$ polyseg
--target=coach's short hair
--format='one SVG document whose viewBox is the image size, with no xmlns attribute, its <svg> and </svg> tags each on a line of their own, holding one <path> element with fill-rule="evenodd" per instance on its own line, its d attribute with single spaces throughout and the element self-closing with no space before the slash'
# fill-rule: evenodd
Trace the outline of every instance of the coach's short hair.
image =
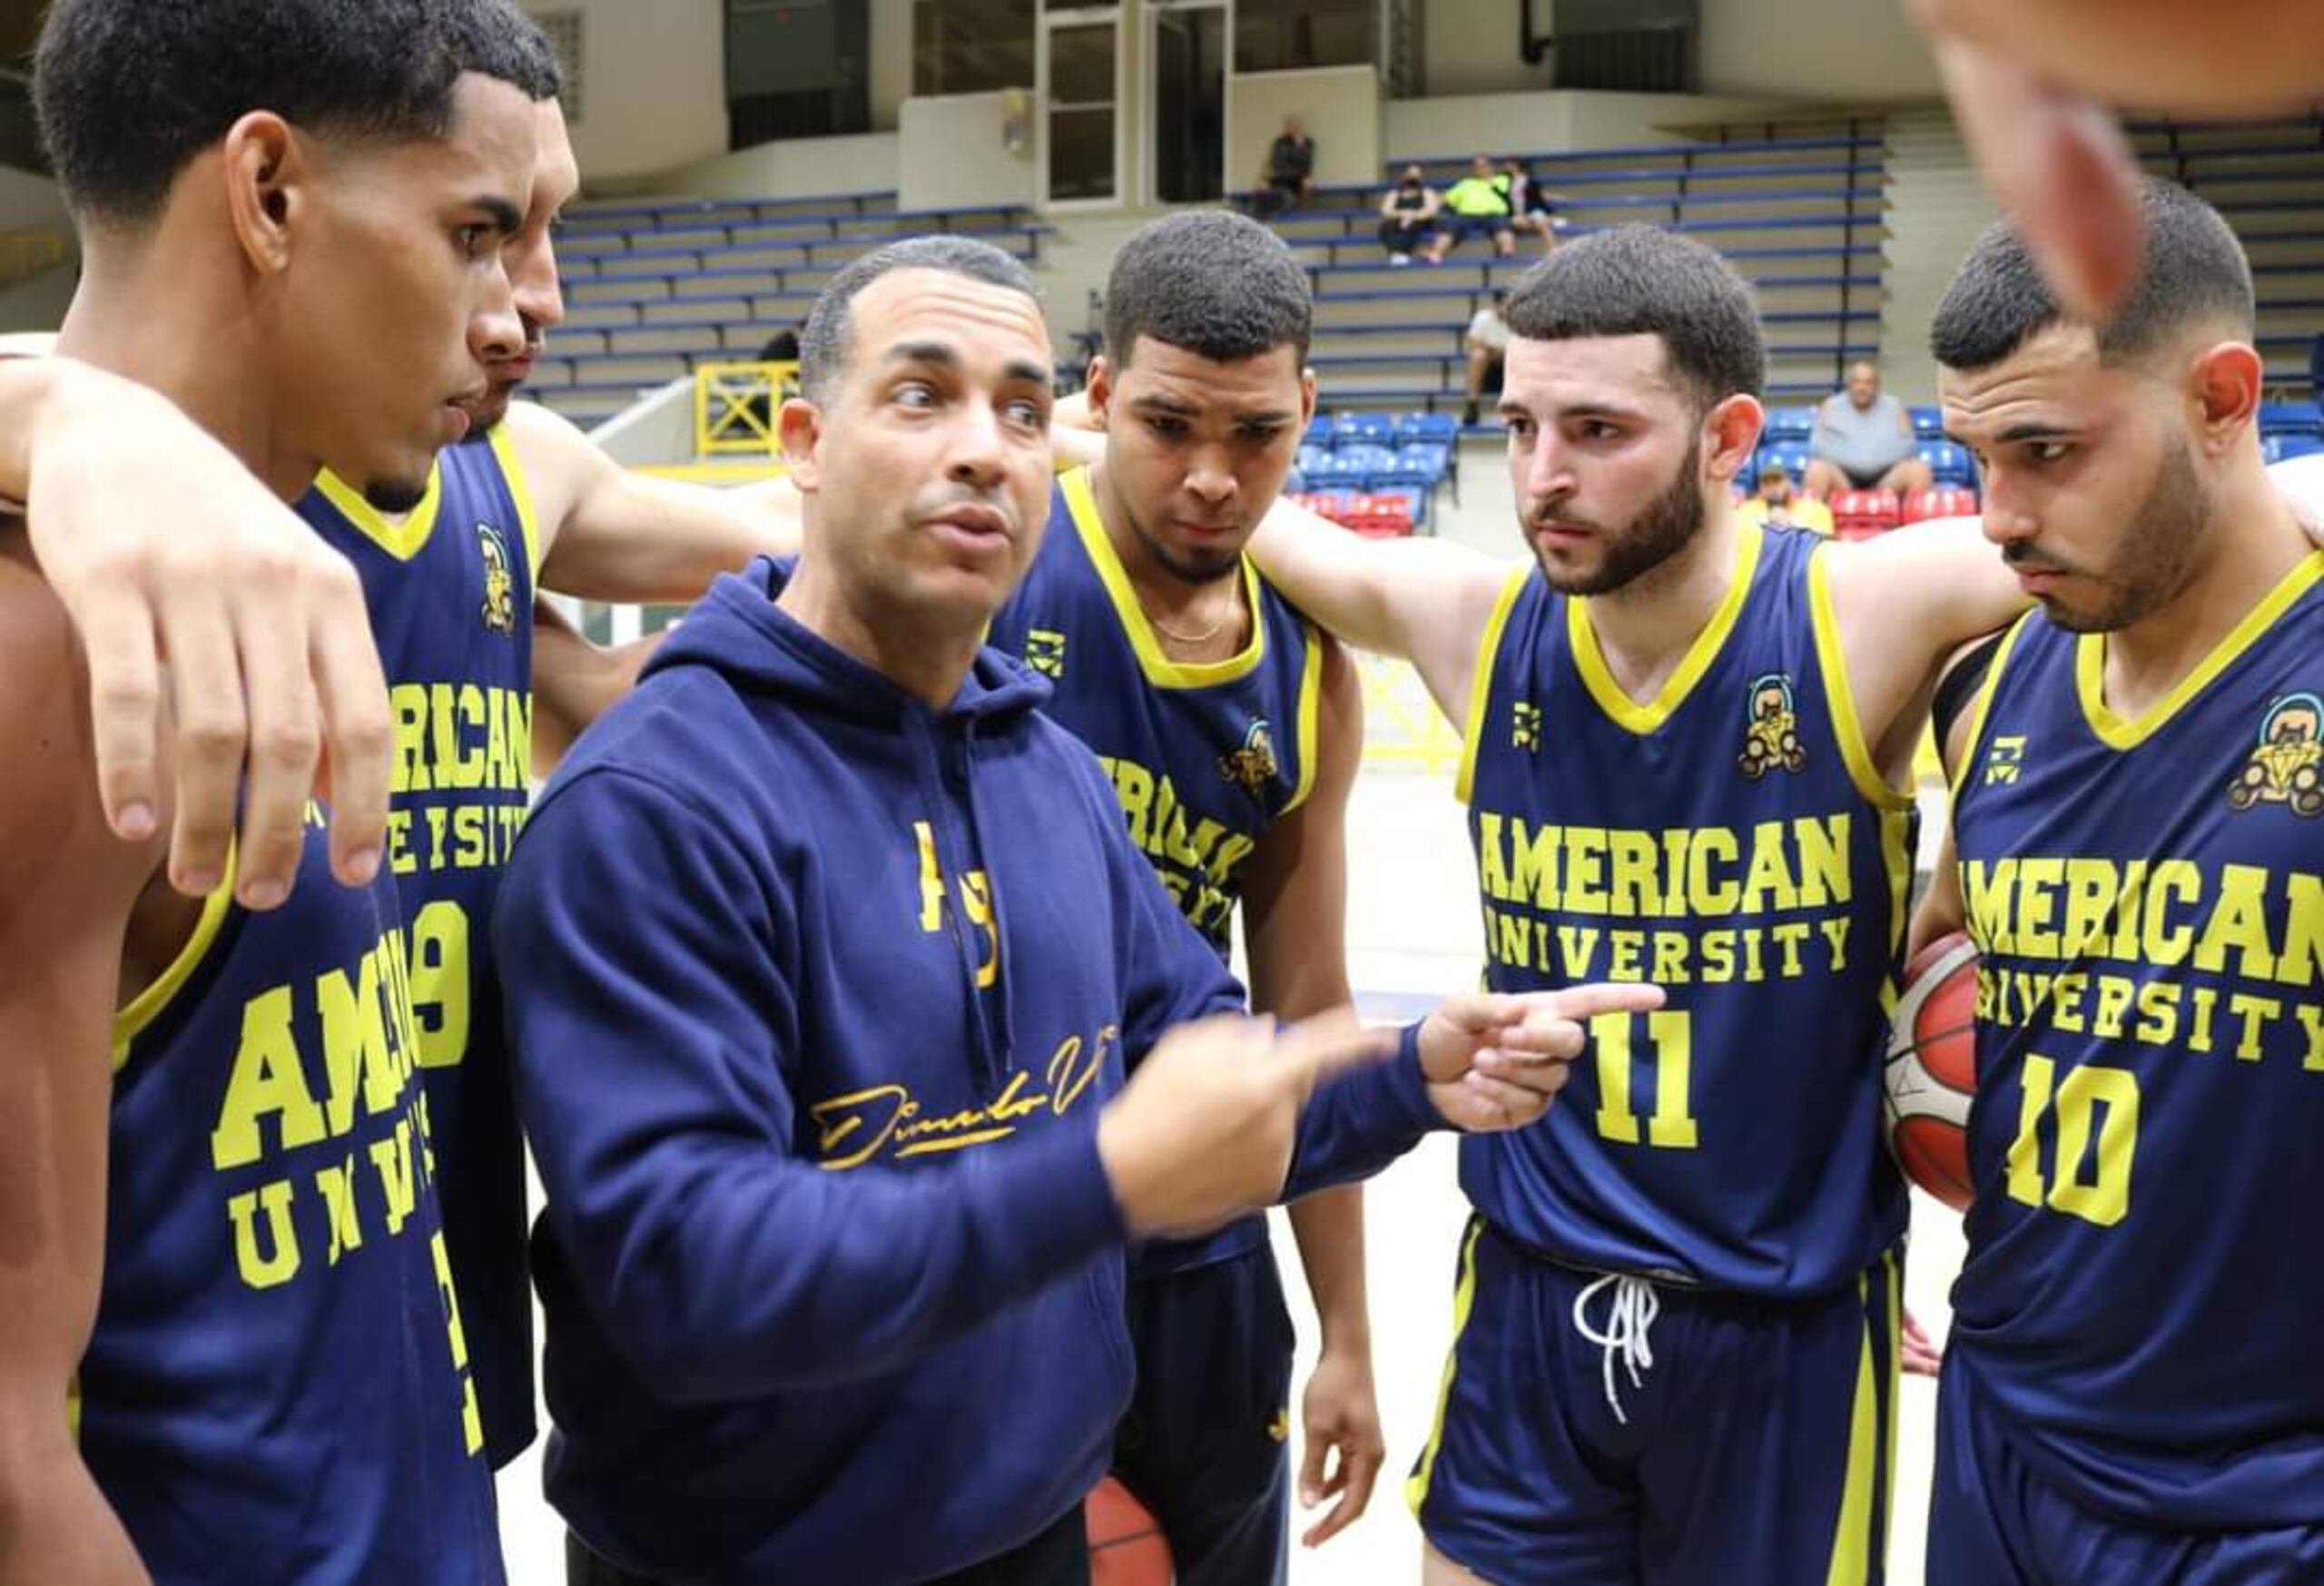
<svg viewBox="0 0 2324 1586">
<path fill-rule="evenodd" d="M 1104 330 L 1107 355 L 1116 367 L 1128 365 L 1141 335 L 1218 362 L 1238 361 L 1291 345 L 1304 365 L 1310 341 L 1313 308 L 1308 277 L 1284 242 L 1266 228 L 1245 216 L 1223 211 L 1185 211 L 1140 227 L 1118 248 L 1105 289 Z"/>
<path fill-rule="evenodd" d="M 1515 337 L 1549 341 L 1652 333 L 1663 341 L 1669 372 L 1699 411 L 1737 394 L 1761 395 L 1766 379 L 1766 351 L 1752 290 L 1731 264 L 1711 249 L 1683 235 L 1642 225 L 1626 225 L 1567 242 L 1523 273 L 1513 290 L 1503 316 Z"/>
<path fill-rule="evenodd" d="M 33 93 L 41 142 L 74 215 L 115 225 L 137 226 L 159 217 L 179 172 L 247 113 L 267 110 L 319 136 L 385 141 L 441 137 L 451 128 L 456 80 L 469 71 L 511 84 L 537 101 L 553 98 L 561 84 L 555 54 L 537 25 L 506 0 L 52 0 L 36 48 Z"/>
<path fill-rule="evenodd" d="M 845 371 L 852 351 L 851 306 L 853 299 L 878 279 L 901 270 L 928 270 L 949 273 L 1039 298 L 1033 279 L 1021 260 L 983 241 L 950 234 L 934 234 L 891 242 L 850 262 L 830 280 L 817 298 L 801 339 L 799 388 L 808 400 L 822 405 Z"/>
<path fill-rule="evenodd" d="M 2142 176 L 2139 200 L 2144 242 L 2141 271 L 2124 303 L 2097 331 L 2100 356 L 2108 362 L 2138 358 L 2191 324 L 2214 321 L 2249 338 L 2256 326 L 2255 294 L 2248 260 L 2229 225 L 2212 207 L 2181 186 Z M 1990 227 L 1977 241 L 1941 300 L 1931 325 L 1930 349 L 1938 364 L 1961 371 L 1987 368 L 2010 356 L 2040 330 L 2067 320 L 2014 222 L 2004 220 Z"/>
</svg>

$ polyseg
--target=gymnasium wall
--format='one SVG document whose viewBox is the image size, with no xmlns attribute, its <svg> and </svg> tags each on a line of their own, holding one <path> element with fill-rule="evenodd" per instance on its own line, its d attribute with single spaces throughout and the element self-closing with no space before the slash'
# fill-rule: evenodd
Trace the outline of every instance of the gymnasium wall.
<svg viewBox="0 0 2324 1586">
<path fill-rule="evenodd" d="M 1270 145 L 1287 114 L 1300 114 L 1316 144 L 1315 181 L 1321 184 L 1376 182 L 1383 155 L 1380 87 L 1375 72 L 1368 65 L 1272 73 L 1229 75 L 1230 184 L 1247 188 L 1265 166 Z"/>
<path fill-rule="evenodd" d="M 792 198 L 893 190 L 899 185 L 900 138 L 895 131 L 857 135 L 785 141 L 721 155 L 673 172 L 656 187 L 712 197 Z"/>
<path fill-rule="evenodd" d="M 912 0 L 871 0 L 871 55 L 869 83 L 871 125 L 877 130 L 893 130 L 900 125 L 901 106 L 912 90 Z"/>
<path fill-rule="evenodd" d="M 531 14 L 581 13 L 583 32 L 582 118 L 572 128 L 575 149 L 586 182 L 593 187 L 623 185 L 623 178 L 634 179 L 704 160 L 726 150 L 728 135 L 724 71 L 724 4 L 715 0 L 523 0 Z"/>
<path fill-rule="evenodd" d="M 1561 91 L 1493 94 L 1391 102 L 1384 106 L 1384 159 L 1489 153 L 1536 152 L 1564 147 L 1620 147 L 1681 139 L 1699 129 L 1772 113 L 1778 103 L 1763 98 L 1663 95 Z"/>
<path fill-rule="evenodd" d="M 0 167 L 0 231 L 69 227 L 70 222 L 55 182 L 46 177 L 7 167 Z"/>
<path fill-rule="evenodd" d="M 1003 139 L 1006 94 L 995 93 L 912 98 L 902 103 L 898 138 L 899 154 L 895 181 L 899 209 L 909 211 L 1033 202 L 1037 188 L 1029 126 L 1023 153 L 1011 153 Z"/>
</svg>

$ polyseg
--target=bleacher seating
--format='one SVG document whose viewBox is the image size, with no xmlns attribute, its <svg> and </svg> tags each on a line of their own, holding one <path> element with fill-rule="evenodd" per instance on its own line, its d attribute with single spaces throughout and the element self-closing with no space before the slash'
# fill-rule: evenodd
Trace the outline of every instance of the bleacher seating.
<svg viewBox="0 0 2324 1586">
<path fill-rule="evenodd" d="M 1847 361 L 1876 353 L 1884 204 L 1880 138 L 1854 125 L 1842 135 L 1558 152 L 1531 157 L 1537 181 L 1559 199 L 1559 216 L 1569 236 L 1630 222 L 1648 222 L 1696 234 L 1720 250 L 1756 285 L 1769 344 L 1771 399 L 1819 399 L 1837 387 Z M 1382 183 L 1319 188 L 1311 205 L 1269 222 L 1309 267 L 1317 297 L 1312 360 L 1328 401 L 1338 407 L 1457 411 L 1463 399 L 1465 325 L 1493 287 L 1509 283 L 1533 261 L 1529 243 L 1516 259 L 1495 260 L 1477 242 L 1457 249 L 1443 265 L 1390 266 L 1377 239 L 1374 210 Z M 1468 150 L 1418 160 L 1437 184 L 1466 169 Z M 1399 156 L 1385 171 L 1414 162 Z"/>
<path fill-rule="evenodd" d="M 2314 396 L 2316 373 L 2311 360 L 2324 326 L 2324 110 L 2289 119 L 2258 123 L 2208 124 L 2165 121 L 2136 123 L 2128 129 L 2145 169 L 2182 183 L 2217 207 L 2238 233 L 2251 260 L 2258 303 L 2258 340 L 2271 390 Z"/>
<path fill-rule="evenodd" d="M 1905 497 L 1902 504 L 1902 522 L 1908 524 L 1935 518 L 1973 516 L 1979 511 L 1979 498 L 1973 489 L 1961 487 L 1941 487 L 1926 490 L 1915 491 Z"/>
<path fill-rule="evenodd" d="M 1886 490 L 1846 490 L 1834 493 L 1828 503 L 1833 515 L 1836 537 L 1844 540 L 1858 540 L 1872 537 L 1897 527 L 1904 519 L 1904 507 L 1895 492 Z"/>
<path fill-rule="evenodd" d="M 1295 470 L 1296 483 L 1286 481 L 1286 494 L 1334 501 L 1334 510 L 1323 514 L 1345 521 L 1344 498 L 1356 496 L 1392 497 L 1406 503 L 1405 515 L 1413 527 L 1426 525 L 1434 492 L 1440 485 L 1453 482 L 1457 499 L 1457 420 L 1444 413 L 1387 413 L 1344 410 L 1317 415 L 1298 451 Z"/>
<path fill-rule="evenodd" d="M 1976 478 L 1974 461 L 1965 448 L 1949 440 L 1922 440 L 1917 448 L 1918 458 L 1929 467 L 1935 482 L 1941 486 L 1974 487 Z"/>
<path fill-rule="evenodd" d="M 1004 206 L 918 213 L 898 212 L 892 192 L 865 192 L 815 199 L 755 200 L 654 199 L 577 205 L 570 211 L 556 245 L 568 315 L 537 367 L 526 392 L 584 426 L 613 416 L 655 388 L 689 374 L 701 363 L 750 358 L 773 335 L 802 324 L 823 284 L 849 260 L 898 237 L 940 230 L 976 234 L 1020 257 L 1035 258 L 1048 229 L 1019 206 Z"/>
</svg>

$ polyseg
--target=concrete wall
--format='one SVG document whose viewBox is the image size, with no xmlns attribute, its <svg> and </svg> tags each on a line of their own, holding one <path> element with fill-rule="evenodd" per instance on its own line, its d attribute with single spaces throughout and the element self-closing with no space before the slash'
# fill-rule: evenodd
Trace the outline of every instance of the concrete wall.
<svg viewBox="0 0 2324 1586">
<path fill-rule="evenodd" d="M 573 141 L 586 185 L 635 185 L 635 179 L 705 159 L 725 151 L 728 136 L 724 72 L 724 0 L 525 0 L 526 10 L 536 13 L 582 12 L 585 94 L 583 121 L 573 127 Z"/>
<path fill-rule="evenodd" d="M 1704 0 L 1700 84 L 1708 94 L 1785 95 L 1825 102 L 1904 101 L 1935 98 L 1942 91 L 1932 56 L 1895 0 Z"/>
<path fill-rule="evenodd" d="M 859 135 L 777 142 L 731 153 L 671 172 L 655 185 L 667 191 L 714 197 L 761 198 L 812 197 L 896 190 L 899 181 L 901 139 L 891 132 Z"/>
<path fill-rule="evenodd" d="M 1228 91 L 1231 146 L 1228 171 L 1230 185 L 1239 188 L 1252 184 L 1265 163 L 1268 149 L 1287 114 L 1300 115 L 1316 145 L 1315 181 L 1321 184 L 1376 181 L 1383 154 L 1380 87 L 1376 73 L 1370 65 L 1230 75 Z"/>
<path fill-rule="evenodd" d="M 1526 67 L 1519 49 L 1520 0 L 1422 0 L 1425 7 L 1422 91 L 1431 97 L 1497 94 L 1551 87 L 1554 63 L 1547 56 L 1538 67 Z M 1551 0 L 1535 0 L 1535 27 L 1547 31 L 1552 6 Z"/>
<path fill-rule="evenodd" d="M 1567 92 L 1540 92 L 1392 102 L 1384 107 L 1385 160 L 1488 153 L 1535 153 L 1565 148 L 1615 147 L 1681 140 L 1696 130 L 1725 122 L 1759 118 L 1787 108 L 1778 101 L 1758 98 Z"/>
<path fill-rule="evenodd" d="M 0 230 L 69 228 L 70 222 L 55 182 L 46 177 L 0 166 Z"/>
<path fill-rule="evenodd" d="M 44 272 L 0 291 L 0 332 L 53 330 L 59 329 L 78 281 L 78 263 L 69 263 Z"/>
<path fill-rule="evenodd" d="M 1038 184 L 1030 136 L 1024 154 L 1012 153 L 1003 143 L 1004 94 L 911 98 L 901 106 L 897 169 L 898 207 L 909 211 L 1034 202 Z"/>
<path fill-rule="evenodd" d="M 912 93 L 912 0 L 871 0 L 871 53 L 869 87 L 871 123 L 875 130 L 895 130 L 900 124 L 901 107 Z"/>
</svg>

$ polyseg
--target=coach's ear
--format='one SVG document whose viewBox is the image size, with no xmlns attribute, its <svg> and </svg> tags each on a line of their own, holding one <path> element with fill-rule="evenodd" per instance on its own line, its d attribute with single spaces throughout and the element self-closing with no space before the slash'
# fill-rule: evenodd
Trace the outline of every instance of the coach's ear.
<svg viewBox="0 0 2324 1586">
<path fill-rule="evenodd" d="M 803 398 L 796 397 L 785 400 L 778 415 L 778 436 L 787 460 L 791 481 L 802 496 L 818 493 L 820 479 L 820 446 L 824 429 L 819 407 Z"/>
<path fill-rule="evenodd" d="M 1747 468 L 1764 426 L 1765 411 L 1758 400 L 1747 393 L 1735 393 L 1711 407 L 1704 416 L 1702 436 L 1707 470 L 1713 481 L 1722 485 L 1731 482 Z"/>
</svg>

